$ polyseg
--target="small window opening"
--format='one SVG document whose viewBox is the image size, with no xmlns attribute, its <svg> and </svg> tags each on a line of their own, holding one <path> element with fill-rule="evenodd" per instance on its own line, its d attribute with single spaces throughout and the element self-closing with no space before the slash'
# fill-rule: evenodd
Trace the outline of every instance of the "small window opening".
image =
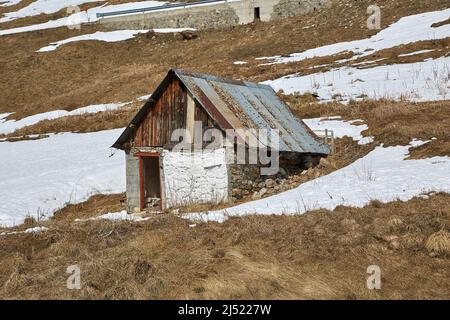
<svg viewBox="0 0 450 320">
<path fill-rule="evenodd" d="M 259 22 L 260 18 L 260 7 L 255 7 L 254 10 L 254 20 L 258 20 Z"/>
</svg>

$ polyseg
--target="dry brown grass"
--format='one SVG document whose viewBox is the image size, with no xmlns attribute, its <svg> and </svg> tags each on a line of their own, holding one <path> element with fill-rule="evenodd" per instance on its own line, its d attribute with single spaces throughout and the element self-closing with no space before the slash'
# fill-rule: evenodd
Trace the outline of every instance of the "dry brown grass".
<svg viewBox="0 0 450 320">
<path fill-rule="evenodd" d="M 450 115 L 448 111 L 450 107 L 450 101 L 443 101 L 422 103 L 402 102 L 395 102 L 384 100 L 379 101 L 367 100 L 359 102 L 352 102 L 346 106 L 338 103 L 321 104 L 317 102 L 309 95 L 290 95 L 283 97 L 298 116 L 305 118 L 341 115 L 345 120 L 362 119 L 370 128 L 361 134 L 365 136 L 375 136 L 375 143 L 382 143 L 386 146 L 406 145 L 414 138 L 424 140 L 432 140 L 428 143 L 416 148 L 412 148 L 410 158 L 420 158 L 450 155 Z"/>
<path fill-rule="evenodd" d="M 450 233 L 445 230 L 441 230 L 435 233 L 434 233 L 427 239 L 426 244 L 426 248 L 430 253 L 440 255 L 440 254 L 445 255 L 450 254 Z"/>
<path fill-rule="evenodd" d="M 24 134 L 26 135 L 9 135 L 5 138 L 3 138 L 3 135 L 0 135 L 0 138 L 3 140 L 0 140 L 0 142 L 9 142 L 26 141 L 44 139 L 49 137 L 50 136 L 46 134 L 30 135 Z"/>
<path fill-rule="evenodd" d="M 437 23 L 432 24 L 432 27 L 435 28 L 448 24 L 450 24 L 450 18 L 447 19 Z"/>
<path fill-rule="evenodd" d="M 125 199 L 125 193 L 109 195 L 102 195 L 102 194 L 91 196 L 87 201 L 77 204 L 71 204 L 59 210 L 54 213 L 53 219 L 59 221 L 64 221 L 69 222 L 74 220 L 77 218 L 84 219 L 97 216 L 111 212 L 117 212 L 125 209 L 124 201 Z"/>
<path fill-rule="evenodd" d="M 258 70 L 258 75 L 252 78 L 256 81 L 263 81 L 269 79 L 275 79 L 293 73 L 298 73 L 302 75 L 306 75 L 321 72 L 326 72 L 333 69 L 345 66 L 352 66 L 359 69 L 370 68 L 387 65 L 405 63 L 413 63 L 422 61 L 426 59 L 435 59 L 444 56 L 449 53 L 450 38 L 445 39 L 421 41 L 395 47 L 378 51 L 370 55 L 350 61 L 340 61 L 353 57 L 353 53 L 349 52 L 345 52 L 333 55 L 322 57 L 315 57 L 296 62 L 277 64 L 268 64 L 271 60 L 266 61 L 254 60 L 250 60 L 245 66 L 248 71 L 253 70 Z M 402 56 L 399 55 L 430 49 L 434 50 L 416 55 Z M 361 65 L 364 61 L 368 64 Z"/>
<path fill-rule="evenodd" d="M 222 30 L 200 31 L 196 40 L 184 41 L 180 35 L 157 35 L 154 40 L 143 35 L 131 40 L 117 43 L 106 43 L 94 41 L 79 42 L 63 46 L 56 51 L 43 54 L 34 52 L 40 48 L 58 40 L 99 30 L 104 27 L 95 25 L 84 25 L 81 31 L 62 28 L 7 36 L 3 36 L 0 45 L 0 72 L 2 76 L 0 80 L 0 112 L 16 111 L 15 118 L 61 108 L 69 110 L 96 103 L 127 101 L 152 91 L 162 78 L 169 68 L 177 67 L 222 76 L 252 80 L 267 79 L 277 74 L 298 72 L 296 65 L 279 71 L 268 68 L 254 68 L 254 64 L 234 66 L 233 61 L 239 60 L 252 61 L 255 57 L 287 54 L 327 44 L 367 37 L 376 32 L 366 29 L 367 6 L 374 3 L 370 0 L 355 1 L 337 1 L 334 7 L 328 10 L 321 10 L 313 14 L 269 23 L 259 23 Z M 446 0 L 421 1 L 411 0 L 397 1 L 379 0 L 383 13 L 383 27 L 405 15 L 448 7 Z M 302 28 L 315 25 L 309 29 Z"/>
<path fill-rule="evenodd" d="M 193 228 L 188 226 L 191 222 L 166 214 L 141 223 L 97 221 L 78 223 L 71 221 L 74 216 L 58 217 L 46 223 L 50 230 L 40 234 L 28 234 L 0 237 L 0 298 L 7 299 L 171 299 L 280 299 L 450 299 L 450 259 L 444 256 L 430 256 L 426 248 L 426 238 L 440 230 L 450 228 L 450 195 L 438 194 L 427 199 L 417 198 L 407 202 L 374 203 L 362 209 L 339 207 L 334 211 L 321 210 L 307 213 L 301 216 L 252 216 L 231 219 L 223 223 L 202 223 Z M 366 267 L 374 264 L 380 266 L 382 273 L 382 289 L 377 292 L 366 289 Z M 82 290 L 66 290 L 66 267 L 77 263 L 81 268 Z M 85 209 L 79 208 L 78 212 L 82 215 Z"/>
<path fill-rule="evenodd" d="M 7 12 L 17 11 L 24 7 L 29 5 L 30 3 L 34 1 L 35 0 L 23 0 L 18 3 L 18 4 L 11 6 L 4 6 L 6 7 L 0 6 L 0 15 Z"/>
<path fill-rule="evenodd" d="M 57 12 L 50 14 L 41 14 L 36 16 L 26 17 L 21 18 L 13 20 L 9 22 L 5 22 L 0 24 L 0 30 L 3 30 L 20 27 L 27 26 L 34 24 L 44 23 L 48 21 L 53 20 L 59 19 L 69 15 L 74 12 L 68 12 L 66 7 Z M 26 0 L 21 2 L 15 6 L 5 7 L 0 7 L 0 15 L 3 13 L 17 11 L 31 4 L 35 0 Z M 105 2 L 94 2 L 83 4 L 78 6 L 81 11 L 87 10 L 93 7 L 99 6 Z M 42 33 L 42 31 L 37 31 L 37 33 Z"/>
<path fill-rule="evenodd" d="M 46 133 L 73 132 L 85 133 L 126 127 L 137 112 L 144 102 L 139 103 L 135 103 L 131 105 L 114 110 L 110 110 L 96 113 L 89 113 L 73 116 L 68 116 L 52 120 L 44 120 L 33 125 L 24 127 L 6 135 L 8 141 L 14 141 L 15 138 L 18 141 L 23 140 L 23 137 L 38 134 L 42 135 Z"/>
</svg>

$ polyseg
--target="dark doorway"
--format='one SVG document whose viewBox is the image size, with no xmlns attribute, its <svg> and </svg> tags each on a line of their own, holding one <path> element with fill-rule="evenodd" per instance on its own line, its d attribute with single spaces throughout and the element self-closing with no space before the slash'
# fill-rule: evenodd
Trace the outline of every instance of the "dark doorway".
<svg viewBox="0 0 450 320">
<path fill-rule="evenodd" d="M 141 191 L 142 193 L 141 198 L 143 209 L 146 208 L 150 209 L 156 207 L 160 208 L 161 204 L 161 182 L 160 178 L 159 157 L 157 156 L 145 156 L 141 158 L 142 164 L 142 187 Z"/>
<path fill-rule="evenodd" d="M 254 20 L 255 20 L 259 21 L 260 19 L 260 7 L 255 7 L 254 10 Z"/>
</svg>

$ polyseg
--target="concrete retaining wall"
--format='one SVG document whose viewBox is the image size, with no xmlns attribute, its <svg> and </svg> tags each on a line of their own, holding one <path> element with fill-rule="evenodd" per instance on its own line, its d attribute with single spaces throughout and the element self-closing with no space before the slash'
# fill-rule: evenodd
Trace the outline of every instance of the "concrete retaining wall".
<svg viewBox="0 0 450 320">
<path fill-rule="evenodd" d="M 260 21 L 268 21 L 308 13 L 330 5 L 332 0 L 243 0 L 239 1 L 232 1 L 224 3 L 215 3 L 207 5 L 196 6 L 166 10 L 112 17 L 106 17 L 100 20 L 101 23 L 106 25 L 113 29 L 134 29 L 167 28 L 195 28 L 199 29 L 228 27 L 234 25 L 252 23 L 255 19 L 255 8 L 259 8 Z"/>
</svg>

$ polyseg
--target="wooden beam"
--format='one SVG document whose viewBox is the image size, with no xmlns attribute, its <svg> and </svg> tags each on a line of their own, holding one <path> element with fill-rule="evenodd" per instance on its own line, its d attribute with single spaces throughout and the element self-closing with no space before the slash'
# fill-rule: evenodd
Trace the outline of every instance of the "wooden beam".
<svg viewBox="0 0 450 320">
<path fill-rule="evenodd" d="M 195 102 L 194 100 L 188 92 L 187 94 L 187 102 L 186 121 L 186 130 L 190 133 L 191 137 L 191 141 L 188 142 L 193 143 L 194 136 L 194 132 L 195 112 Z"/>
<path fill-rule="evenodd" d="M 140 195 L 140 209 L 141 211 L 145 209 L 145 194 L 144 185 L 143 166 L 143 161 L 142 157 L 139 157 L 139 177 Z"/>
</svg>

